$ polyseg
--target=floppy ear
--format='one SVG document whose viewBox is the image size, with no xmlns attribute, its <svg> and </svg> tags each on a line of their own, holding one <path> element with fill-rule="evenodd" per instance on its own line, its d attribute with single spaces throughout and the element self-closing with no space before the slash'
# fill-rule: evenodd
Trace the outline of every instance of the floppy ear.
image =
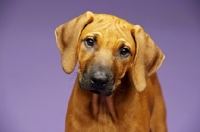
<svg viewBox="0 0 200 132">
<path fill-rule="evenodd" d="M 64 24 L 63 24 L 56 28 L 55 33 L 56 38 L 56 42 L 62 56 L 62 66 L 64 71 L 69 74 L 69 73 L 73 72 L 74 68 L 75 68 L 77 59 L 77 55 L 76 51 L 79 37 L 82 31 L 85 26 L 93 21 L 93 13 L 88 11 L 83 14 L 77 17 Z"/>
<path fill-rule="evenodd" d="M 142 92 L 146 87 L 146 79 L 152 75 L 161 65 L 165 57 L 161 50 L 157 47 L 153 40 L 152 40 L 148 34 L 146 34 L 144 30 L 138 25 L 134 25 L 134 26 L 131 32 L 134 38 L 136 45 L 136 54 L 132 67 L 132 71 L 133 81 L 136 89 L 140 92 Z"/>
</svg>

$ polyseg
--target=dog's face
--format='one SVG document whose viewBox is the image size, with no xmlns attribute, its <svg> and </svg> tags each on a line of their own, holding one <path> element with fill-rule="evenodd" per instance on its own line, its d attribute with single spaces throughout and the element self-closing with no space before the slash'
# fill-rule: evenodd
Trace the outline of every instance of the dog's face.
<svg viewBox="0 0 200 132">
<path fill-rule="evenodd" d="M 131 66 L 134 59 L 135 53 L 135 45 L 133 37 L 129 29 L 122 23 L 124 22 L 117 18 L 109 16 L 104 16 L 103 18 L 99 18 L 99 20 L 95 20 L 95 22 L 88 24 L 83 30 L 79 38 L 77 51 L 78 55 L 78 62 L 79 68 L 78 73 L 79 83 L 82 89 L 89 90 L 95 93 L 100 93 L 107 96 L 111 94 L 117 87 L 120 83 L 126 72 Z"/>
<path fill-rule="evenodd" d="M 154 42 L 150 37 L 139 25 L 135 25 L 131 24 L 126 21 L 115 16 L 103 14 L 94 14 L 91 12 L 87 12 L 58 27 L 55 32 L 57 45 L 59 49 L 62 56 L 62 67 L 66 73 L 71 73 L 74 69 L 78 59 L 79 70 L 78 68 L 78 78 L 81 89 L 89 90 L 95 93 L 99 93 L 108 96 L 114 91 L 121 82 L 121 80 L 127 72 L 130 72 L 131 77 L 133 81 L 134 87 L 141 93 L 146 87 L 146 79 L 152 75 L 161 65 L 165 57 L 160 49 L 156 46 Z"/>
</svg>

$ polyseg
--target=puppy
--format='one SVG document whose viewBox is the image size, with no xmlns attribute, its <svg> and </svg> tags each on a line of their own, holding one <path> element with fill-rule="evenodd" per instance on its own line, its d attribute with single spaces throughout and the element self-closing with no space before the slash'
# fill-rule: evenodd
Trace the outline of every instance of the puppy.
<svg viewBox="0 0 200 132">
<path fill-rule="evenodd" d="M 149 35 L 145 32 L 141 26 L 132 24 L 122 19 L 112 15 L 102 14 L 95 14 L 88 11 L 81 15 L 58 27 L 55 32 L 57 45 L 62 57 L 62 67 L 67 74 L 73 72 L 77 61 L 78 63 L 78 72 L 74 87 L 68 104 L 68 109 L 66 119 L 66 132 L 151 132 L 167 132 L 166 121 L 166 113 L 164 101 L 156 73 L 157 70 L 161 65 L 165 57 L 161 50 L 156 45 Z"/>
</svg>

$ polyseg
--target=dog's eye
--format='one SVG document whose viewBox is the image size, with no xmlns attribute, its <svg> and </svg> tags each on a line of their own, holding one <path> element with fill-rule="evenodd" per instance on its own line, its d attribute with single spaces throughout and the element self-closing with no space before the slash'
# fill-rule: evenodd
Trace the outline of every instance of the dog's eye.
<svg viewBox="0 0 200 132">
<path fill-rule="evenodd" d="M 86 38 L 84 41 L 85 45 L 88 47 L 93 47 L 95 43 L 95 40 L 92 38 Z"/>
<path fill-rule="evenodd" d="M 130 53 L 129 49 L 127 48 L 121 48 L 120 53 L 121 56 L 124 57 L 128 57 L 128 56 Z"/>
</svg>

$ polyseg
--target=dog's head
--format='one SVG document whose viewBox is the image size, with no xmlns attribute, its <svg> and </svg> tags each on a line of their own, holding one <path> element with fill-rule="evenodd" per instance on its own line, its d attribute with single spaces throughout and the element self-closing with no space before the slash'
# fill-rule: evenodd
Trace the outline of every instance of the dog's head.
<svg viewBox="0 0 200 132">
<path fill-rule="evenodd" d="M 146 85 L 146 79 L 152 75 L 161 65 L 163 60 L 164 60 L 164 56 L 160 49 L 156 46 L 153 40 L 144 31 L 139 25 L 135 25 L 131 24 L 124 20 L 117 17 L 111 15 L 101 14 L 94 14 L 91 12 L 87 12 L 70 21 L 58 27 L 55 32 L 57 45 L 59 49 L 62 56 L 62 65 L 65 72 L 69 74 L 74 70 L 77 61 L 78 59 L 78 67 L 79 65 L 78 74 L 79 84 L 82 89 L 89 90 L 95 93 L 99 93 L 103 94 L 107 96 L 112 94 L 112 93 L 117 87 L 121 82 L 121 80 L 128 71 L 131 72 L 134 85 L 137 90 L 141 92 L 145 89 Z"/>
</svg>

